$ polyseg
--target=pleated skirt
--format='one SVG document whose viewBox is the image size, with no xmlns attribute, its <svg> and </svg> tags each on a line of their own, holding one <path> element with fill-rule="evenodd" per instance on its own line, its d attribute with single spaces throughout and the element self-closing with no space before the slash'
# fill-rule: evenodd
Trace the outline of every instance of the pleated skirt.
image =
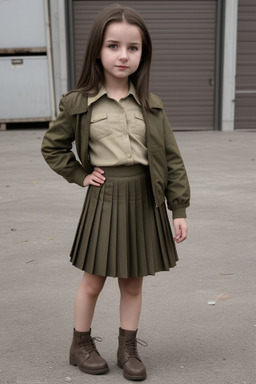
<svg viewBox="0 0 256 384">
<path fill-rule="evenodd" d="M 70 255 L 70 260 L 73 265 L 80 269 L 96 275 L 125 278 L 152 275 L 160 271 L 166 271 L 175 266 L 178 259 L 165 204 L 155 207 L 148 167 L 141 165 L 133 166 L 104 167 L 106 180 L 101 187 L 89 186 L 86 196 Z"/>
</svg>

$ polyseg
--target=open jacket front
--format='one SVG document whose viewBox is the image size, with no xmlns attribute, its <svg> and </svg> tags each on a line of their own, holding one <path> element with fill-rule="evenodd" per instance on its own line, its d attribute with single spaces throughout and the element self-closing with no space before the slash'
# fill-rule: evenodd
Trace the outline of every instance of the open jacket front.
<svg viewBox="0 0 256 384">
<path fill-rule="evenodd" d="M 142 110 L 146 126 L 146 137 L 149 167 L 154 198 L 157 207 L 164 203 L 166 198 L 168 207 L 173 213 L 173 218 L 179 218 L 186 217 L 186 209 L 189 205 L 190 193 L 189 183 L 183 161 L 180 154 L 178 147 L 163 107 L 161 100 L 155 94 L 150 94 L 150 107 L 155 110 L 155 114 L 144 109 Z M 93 169 L 89 161 L 88 145 L 89 141 L 91 113 L 92 106 L 88 106 L 88 98 L 80 92 L 72 92 L 63 97 L 60 102 L 60 113 L 55 121 L 45 134 L 42 144 L 42 153 L 49 166 L 56 172 L 65 178 L 68 182 L 77 184 L 83 187 L 83 181 L 87 174 L 92 172 Z M 75 141 L 77 153 L 80 161 L 77 160 L 72 150 L 72 143 Z"/>
</svg>

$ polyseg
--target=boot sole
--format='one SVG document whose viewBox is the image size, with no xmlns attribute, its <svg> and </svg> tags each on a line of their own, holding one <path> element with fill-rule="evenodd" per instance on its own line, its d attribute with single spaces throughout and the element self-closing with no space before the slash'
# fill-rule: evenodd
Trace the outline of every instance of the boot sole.
<svg viewBox="0 0 256 384">
<path fill-rule="evenodd" d="M 141 381 L 145 380 L 147 376 L 146 375 L 144 376 L 132 376 L 128 374 L 126 374 L 123 368 L 123 365 L 122 364 L 118 359 L 117 364 L 123 371 L 124 378 L 128 380 L 135 381 Z"/>
<path fill-rule="evenodd" d="M 76 361 L 71 358 L 70 359 L 70 365 L 75 366 L 76 366 L 84 373 L 90 374 L 93 375 L 99 375 L 104 374 L 108 372 L 109 372 L 109 367 L 103 369 L 95 370 L 86 369 L 82 367 L 79 366 L 76 362 Z"/>
</svg>

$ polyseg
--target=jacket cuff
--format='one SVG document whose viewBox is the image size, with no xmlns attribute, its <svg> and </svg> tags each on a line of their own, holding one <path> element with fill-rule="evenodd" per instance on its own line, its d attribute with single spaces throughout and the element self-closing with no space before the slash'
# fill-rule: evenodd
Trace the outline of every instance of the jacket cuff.
<svg viewBox="0 0 256 384">
<path fill-rule="evenodd" d="M 187 217 L 186 214 L 186 208 L 176 208 L 178 209 L 174 209 L 172 213 L 173 219 L 181 218 L 185 218 Z"/>
<path fill-rule="evenodd" d="M 67 180 L 72 183 L 72 182 L 77 184 L 82 187 L 83 187 L 83 183 L 84 179 L 88 174 L 84 169 L 80 168 L 76 170 L 72 178 L 72 180 Z"/>
</svg>

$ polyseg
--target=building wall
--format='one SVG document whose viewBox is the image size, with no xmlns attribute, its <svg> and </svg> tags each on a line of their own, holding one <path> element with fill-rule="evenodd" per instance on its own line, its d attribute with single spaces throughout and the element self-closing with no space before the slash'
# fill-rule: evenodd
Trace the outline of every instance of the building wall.
<svg viewBox="0 0 256 384">
<path fill-rule="evenodd" d="M 198 101 L 201 96 L 206 94 L 200 89 L 201 84 L 195 92 L 190 83 L 189 74 L 194 74 L 190 71 L 184 82 L 177 80 L 176 84 L 170 83 L 175 76 L 174 64 L 177 59 L 177 65 L 184 64 L 189 46 L 181 40 L 177 39 L 177 45 L 175 51 L 175 42 L 178 33 L 182 36 L 182 30 L 186 31 L 186 22 L 193 13 L 203 15 L 199 5 L 208 3 L 208 7 L 214 4 L 215 9 L 217 0 L 177 1 L 171 0 L 167 2 L 161 1 L 161 6 L 156 2 L 151 2 L 158 5 L 160 18 L 163 3 L 175 4 L 184 6 L 183 17 L 181 12 L 174 14 L 172 8 L 172 17 L 169 21 L 173 28 L 167 33 L 166 28 L 162 38 L 168 41 L 172 50 L 164 53 L 164 79 L 168 85 L 164 88 L 159 80 L 162 71 L 157 70 L 153 73 L 152 80 L 153 90 L 163 98 L 169 109 L 170 119 L 175 125 L 177 129 L 213 129 L 213 116 L 216 103 L 220 105 L 219 109 L 221 113 L 219 117 L 220 124 L 216 124 L 215 118 L 215 129 L 221 129 L 225 131 L 231 131 L 237 128 L 249 127 L 239 123 L 241 114 L 247 114 L 244 108 L 242 112 L 243 105 L 246 106 L 246 101 L 242 103 L 238 99 L 239 89 L 236 85 L 236 76 L 239 71 L 239 65 L 246 63 L 245 50 L 249 43 L 240 39 L 237 47 L 237 35 L 239 37 L 238 24 L 239 13 L 249 2 L 251 7 L 256 5 L 254 0 L 222 0 L 224 5 L 224 32 L 221 38 L 223 42 L 223 57 L 219 54 L 220 76 L 219 93 L 216 92 L 216 77 L 212 76 L 213 70 L 206 78 L 211 90 L 215 95 L 215 106 L 212 101 L 207 105 L 201 100 L 201 113 L 204 114 L 208 107 L 208 120 L 211 124 L 204 122 L 201 126 L 199 118 L 196 125 L 185 126 L 184 121 L 180 124 L 177 118 L 188 111 L 188 117 L 193 114 L 192 106 L 195 101 L 195 94 Z M 68 63 L 74 57 L 68 53 L 73 51 L 67 48 L 75 34 L 79 34 L 79 25 L 75 25 L 76 30 L 68 31 L 68 25 L 67 20 L 69 15 L 65 14 L 65 5 L 69 4 L 69 10 L 74 4 L 75 13 L 91 4 L 91 13 L 94 8 L 95 13 L 105 5 L 106 1 L 93 1 L 49 0 L 51 5 L 51 22 L 53 41 L 54 66 L 56 99 L 57 103 L 61 95 L 68 90 L 68 81 L 71 76 L 70 70 L 68 74 Z M 148 8 L 149 1 L 125 1 L 126 5 L 136 3 L 145 21 L 150 23 L 150 14 Z M 211 58 L 211 65 L 214 66 L 216 57 L 212 50 L 213 45 L 209 42 L 203 47 Z M 251 110 L 256 110 L 254 106 L 255 100 L 255 87 L 251 90 L 250 99 Z M 162 23 L 158 21 L 153 30 L 153 38 L 156 42 L 158 30 L 162 28 Z M 176 29 L 172 40 L 170 37 L 174 31 L 175 22 L 179 24 L 179 20 L 183 20 L 183 26 L 180 30 Z M 243 15 L 245 23 L 241 23 L 240 26 L 248 25 L 245 20 L 252 17 L 250 11 Z M 188 101 L 182 95 L 182 87 L 187 87 Z M 256 124 L 256 117 L 253 117 L 249 126 L 255 130 Z M 188 59 L 192 61 L 190 68 L 197 64 L 193 59 L 193 55 Z M 76 58 L 77 72 L 79 69 L 79 59 L 76 51 Z M 206 12 L 204 11 L 205 24 L 209 23 Z M 86 17 L 90 16 L 87 26 L 93 21 L 89 12 Z M 199 52 L 195 50 L 196 40 L 193 46 L 195 56 Z M 84 52 L 85 35 L 81 44 Z M 198 45 L 203 44 L 198 35 Z M 255 42 L 251 41 L 249 45 L 254 47 Z M 253 76 L 250 84 L 255 84 Z M 186 13 L 188 3 L 190 11 Z M 204 57 L 200 56 L 202 63 L 204 62 Z M 171 95 L 170 89 L 175 90 Z M 153 66 L 160 65 L 156 62 Z M 210 23 L 214 23 L 212 17 Z M 256 36 L 253 29 L 253 36 Z M 180 107 L 177 104 L 181 101 Z M 254 24 L 249 25 L 256 25 L 253 17 Z M 83 23 L 82 19 L 78 22 Z M 79 56 L 82 57 L 83 51 Z M 203 33 L 202 29 L 199 35 Z"/>
<path fill-rule="evenodd" d="M 216 51 L 216 13 L 217 0 L 198 0 L 132 1 L 124 1 L 120 0 L 119 4 L 128 6 L 138 11 L 146 22 L 152 38 L 153 52 L 150 89 L 161 97 L 164 103 L 166 112 L 174 129 L 191 130 L 214 130 L 215 67 Z M 98 1 L 89 0 L 85 1 L 73 0 L 73 6 L 74 36 L 73 34 L 76 80 L 78 79 L 81 69 L 87 40 L 91 26 L 98 12 L 112 2 L 106 0 Z"/>
<path fill-rule="evenodd" d="M 60 99 L 62 95 L 66 93 L 68 89 L 68 75 L 67 54 L 68 56 L 67 47 L 67 28 L 65 6 L 65 0 L 55 0 L 50 2 L 49 6 L 50 11 L 51 39 L 52 46 L 53 68 L 54 78 L 55 100 L 56 111 L 58 111 L 58 104 Z"/>
<path fill-rule="evenodd" d="M 235 104 L 235 90 L 236 68 L 236 58 L 237 36 L 237 22 L 238 4 L 238 0 L 226 0 L 225 15 L 224 47 L 223 75 L 222 107 L 222 127 L 221 127 L 223 131 L 230 131 L 234 130 Z"/>
<path fill-rule="evenodd" d="M 237 56 L 236 79 L 235 110 L 235 129 L 256 129 L 256 0 L 240 0 L 238 3 L 238 16 L 237 39 Z"/>
</svg>

